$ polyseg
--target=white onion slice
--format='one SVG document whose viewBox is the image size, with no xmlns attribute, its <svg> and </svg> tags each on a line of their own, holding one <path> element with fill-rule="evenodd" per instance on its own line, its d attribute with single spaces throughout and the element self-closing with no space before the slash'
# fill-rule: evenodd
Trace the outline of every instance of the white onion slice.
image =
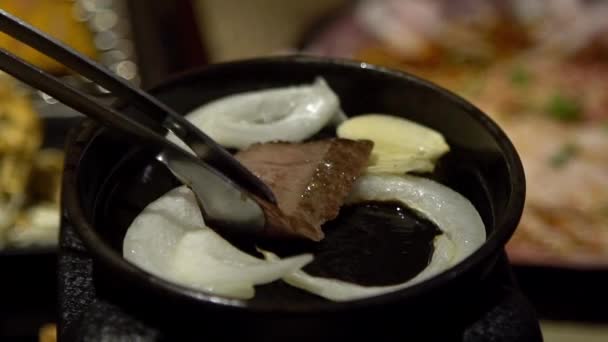
<svg viewBox="0 0 608 342">
<path fill-rule="evenodd" d="M 443 234 L 438 236 L 434 242 L 435 249 L 429 265 L 420 273 L 410 280 L 400 284 L 385 286 L 363 286 L 334 279 L 311 276 L 300 270 L 288 274 L 282 278 L 291 285 L 331 300 L 338 301 L 346 301 L 369 297 L 396 291 L 424 281 L 440 273 L 461 261 L 482 245 L 486 237 L 484 225 L 478 213 L 474 207 L 466 198 L 445 186 L 428 179 L 414 176 L 376 175 L 365 175 L 358 180 L 348 200 L 349 204 L 364 201 L 389 201 L 396 200 L 411 208 L 434 223 L 442 230 Z M 267 260 L 279 260 L 277 256 L 267 251 L 262 251 Z"/>
<path fill-rule="evenodd" d="M 254 296 L 254 285 L 268 283 L 279 279 L 286 274 L 301 268 L 312 260 L 312 255 L 301 255 L 270 262 L 256 258 L 237 249 L 212 230 L 206 227 L 192 192 L 185 187 L 179 187 L 169 192 L 150 204 L 137 216 L 128 229 L 123 244 L 123 257 L 149 273 L 164 279 L 187 287 L 234 298 L 246 299 Z"/>
<path fill-rule="evenodd" d="M 339 99 L 322 78 L 318 78 L 312 85 L 293 86 L 241 93 L 224 97 L 206 104 L 187 114 L 186 118 L 217 142 L 226 147 L 243 149 L 252 144 L 273 141 L 299 142 L 311 137 L 318 132 L 331 121 L 338 123 L 344 120 L 344 115 L 340 109 Z M 170 134 L 168 138 L 184 147 L 176 137 Z"/>
</svg>

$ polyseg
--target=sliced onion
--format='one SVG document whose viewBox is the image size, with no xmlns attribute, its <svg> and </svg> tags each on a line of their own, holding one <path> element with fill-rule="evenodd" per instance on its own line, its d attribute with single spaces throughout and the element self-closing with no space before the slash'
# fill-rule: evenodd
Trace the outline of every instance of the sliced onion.
<svg viewBox="0 0 608 342">
<path fill-rule="evenodd" d="M 273 141 L 299 142 L 313 136 L 332 120 L 338 123 L 344 120 L 344 115 L 340 109 L 339 100 L 337 96 L 322 78 L 318 78 L 312 85 L 293 86 L 241 93 L 221 98 L 204 105 L 186 115 L 186 118 L 217 142 L 226 147 L 242 149 L 252 144 Z M 170 135 L 172 141 L 177 142 L 176 136 Z"/>
<path fill-rule="evenodd" d="M 349 204 L 364 201 L 398 201 L 411 208 L 437 225 L 443 234 L 438 236 L 434 242 L 435 249 L 430 263 L 423 271 L 413 278 L 403 283 L 387 286 L 363 286 L 334 279 L 311 276 L 300 270 L 287 274 L 283 278 L 287 283 L 325 298 L 336 301 L 345 301 L 374 296 L 399 290 L 424 281 L 440 273 L 458 263 L 482 245 L 486 237 L 484 225 L 478 213 L 472 204 L 463 196 L 443 185 L 428 179 L 414 176 L 374 175 L 365 175 L 358 180 L 348 200 Z M 263 251 L 265 258 L 274 261 L 279 260 L 277 256 L 267 251 Z"/>
<path fill-rule="evenodd" d="M 268 283 L 279 279 L 286 274 L 301 268 L 312 260 L 312 255 L 300 255 L 277 261 L 267 261 L 256 258 L 237 249 L 212 230 L 206 227 L 192 192 L 185 187 L 179 187 L 169 192 L 150 204 L 137 216 L 128 229 L 123 244 L 123 256 L 129 261 L 150 273 L 164 279 L 187 287 L 234 298 L 248 299 L 254 296 L 254 285 Z"/>
</svg>

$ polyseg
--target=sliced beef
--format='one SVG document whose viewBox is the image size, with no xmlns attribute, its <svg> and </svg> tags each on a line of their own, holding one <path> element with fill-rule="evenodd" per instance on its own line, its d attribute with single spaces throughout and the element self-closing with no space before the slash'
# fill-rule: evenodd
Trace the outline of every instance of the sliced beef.
<svg viewBox="0 0 608 342">
<path fill-rule="evenodd" d="M 320 227 L 323 223 L 336 217 L 354 182 L 367 166 L 371 150 L 373 145 L 371 141 L 356 141 L 345 139 L 334 138 L 303 143 L 271 143 L 257 144 L 236 154 L 236 158 L 268 185 L 276 196 L 278 207 L 259 199 L 258 201 L 265 210 L 269 234 L 277 236 L 302 237 L 317 241 L 325 237 Z"/>
</svg>

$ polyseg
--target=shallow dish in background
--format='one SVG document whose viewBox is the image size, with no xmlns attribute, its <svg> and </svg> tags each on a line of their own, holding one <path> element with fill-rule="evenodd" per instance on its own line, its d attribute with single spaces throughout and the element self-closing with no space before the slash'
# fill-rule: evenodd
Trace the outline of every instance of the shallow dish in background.
<svg viewBox="0 0 608 342">
<path fill-rule="evenodd" d="M 246 336 L 250 333 L 272 330 L 278 337 L 300 336 L 319 337 L 338 336 L 346 329 L 353 333 L 378 329 L 401 329 L 404 321 L 454 323 L 462 318 L 452 316 L 459 305 L 466 305 L 468 296 L 475 296 L 517 225 L 523 207 L 525 184 L 521 164 L 512 144 L 496 124 L 474 107 L 458 97 L 434 85 L 409 75 L 363 63 L 297 56 L 289 56 L 219 64 L 178 76 L 151 92 L 181 113 L 186 113 L 202 104 L 225 95 L 251 90 L 307 83 L 322 75 L 341 100 L 342 108 L 348 116 L 369 112 L 383 112 L 405 117 L 429 126 L 442 133 L 453 150 L 441 160 L 433 177 L 464 195 L 475 205 L 485 223 L 488 238 L 481 248 L 458 265 L 429 280 L 400 291 L 372 298 L 341 303 L 327 301 L 277 283 L 259 287 L 257 296 L 251 301 L 232 300 L 207 294 L 170 283 L 146 273 L 122 258 L 122 241 L 129 223 L 148 203 L 177 184 L 166 170 L 155 164 L 152 157 L 156 152 L 125 143 L 124 137 L 89 122 L 77 127 L 69 143 L 65 168 L 63 210 L 95 260 L 95 279 L 100 290 L 123 305 L 157 322 L 179 319 L 192 324 L 201 316 L 207 324 L 206 334 L 232 334 Z M 226 321 L 240 329 L 225 330 Z M 152 299 L 158 310 L 147 305 Z M 383 260 L 384 265 L 393 260 Z"/>
<path fill-rule="evenodd" d="M 349 4 L 309 27 L 313 29 L 305 34 L 298 47 L 309 54 L 338 58 L 350 58 L 403 70 L 429 80 L 449 89 L 471 102 L 498 121 L 518 149 L 528 177 L 528 196 L 520 225 L 506 248 L 513 265 L 552 268 L 600 273 L 606 271 L 608 264 L 608 219 L 606 201 L 608 197 L 607 175 L 608 159 L 604 151 L 608 149 L 608 138 L 605 127 L 608 120 L 608 94 L 605 90 L 608 86 L 608 44 L 603 38 L 608 30 L 608 25 L 604 18 L 608 12 L 608 3 L 578 0 L 567 2 L 545 0 L 532 8 L 514 0 L 499 4 L 472 0 L 459 2 L 425 1 L 361 1 Z M 566 16 L 569 30 L 554 30 L 547 27 L 561 27 Z M 428 20 L 408 20 L 411 15 L 423 16 Z"/>
</svg>

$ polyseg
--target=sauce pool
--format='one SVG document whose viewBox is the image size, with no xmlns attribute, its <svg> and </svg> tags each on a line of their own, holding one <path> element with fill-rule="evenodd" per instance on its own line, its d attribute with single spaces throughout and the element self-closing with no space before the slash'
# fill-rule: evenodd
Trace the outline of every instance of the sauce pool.
<svg viewBox="0 0 608 342">
<path fill-rule="evenodd" d="M 421 217 L 410 209 L 397 202 L 366 202 L 342 207 L 337 218 L 323 225 L 323 229 L 326 235 L 322 241 L 315 243 L 297 243 L 293 241 L 263 244 L 263 248 L 273 251 L 282 256 L 309 252 L 315 255 L 314 261 L 302 269 L 311 275 L 337 279 L 367 286 L 391 285 L 404 282 L 414 277 L 429 264 L 434 250 L 433 241 L 441 232 L 435 224 Z"/>
</svg>

